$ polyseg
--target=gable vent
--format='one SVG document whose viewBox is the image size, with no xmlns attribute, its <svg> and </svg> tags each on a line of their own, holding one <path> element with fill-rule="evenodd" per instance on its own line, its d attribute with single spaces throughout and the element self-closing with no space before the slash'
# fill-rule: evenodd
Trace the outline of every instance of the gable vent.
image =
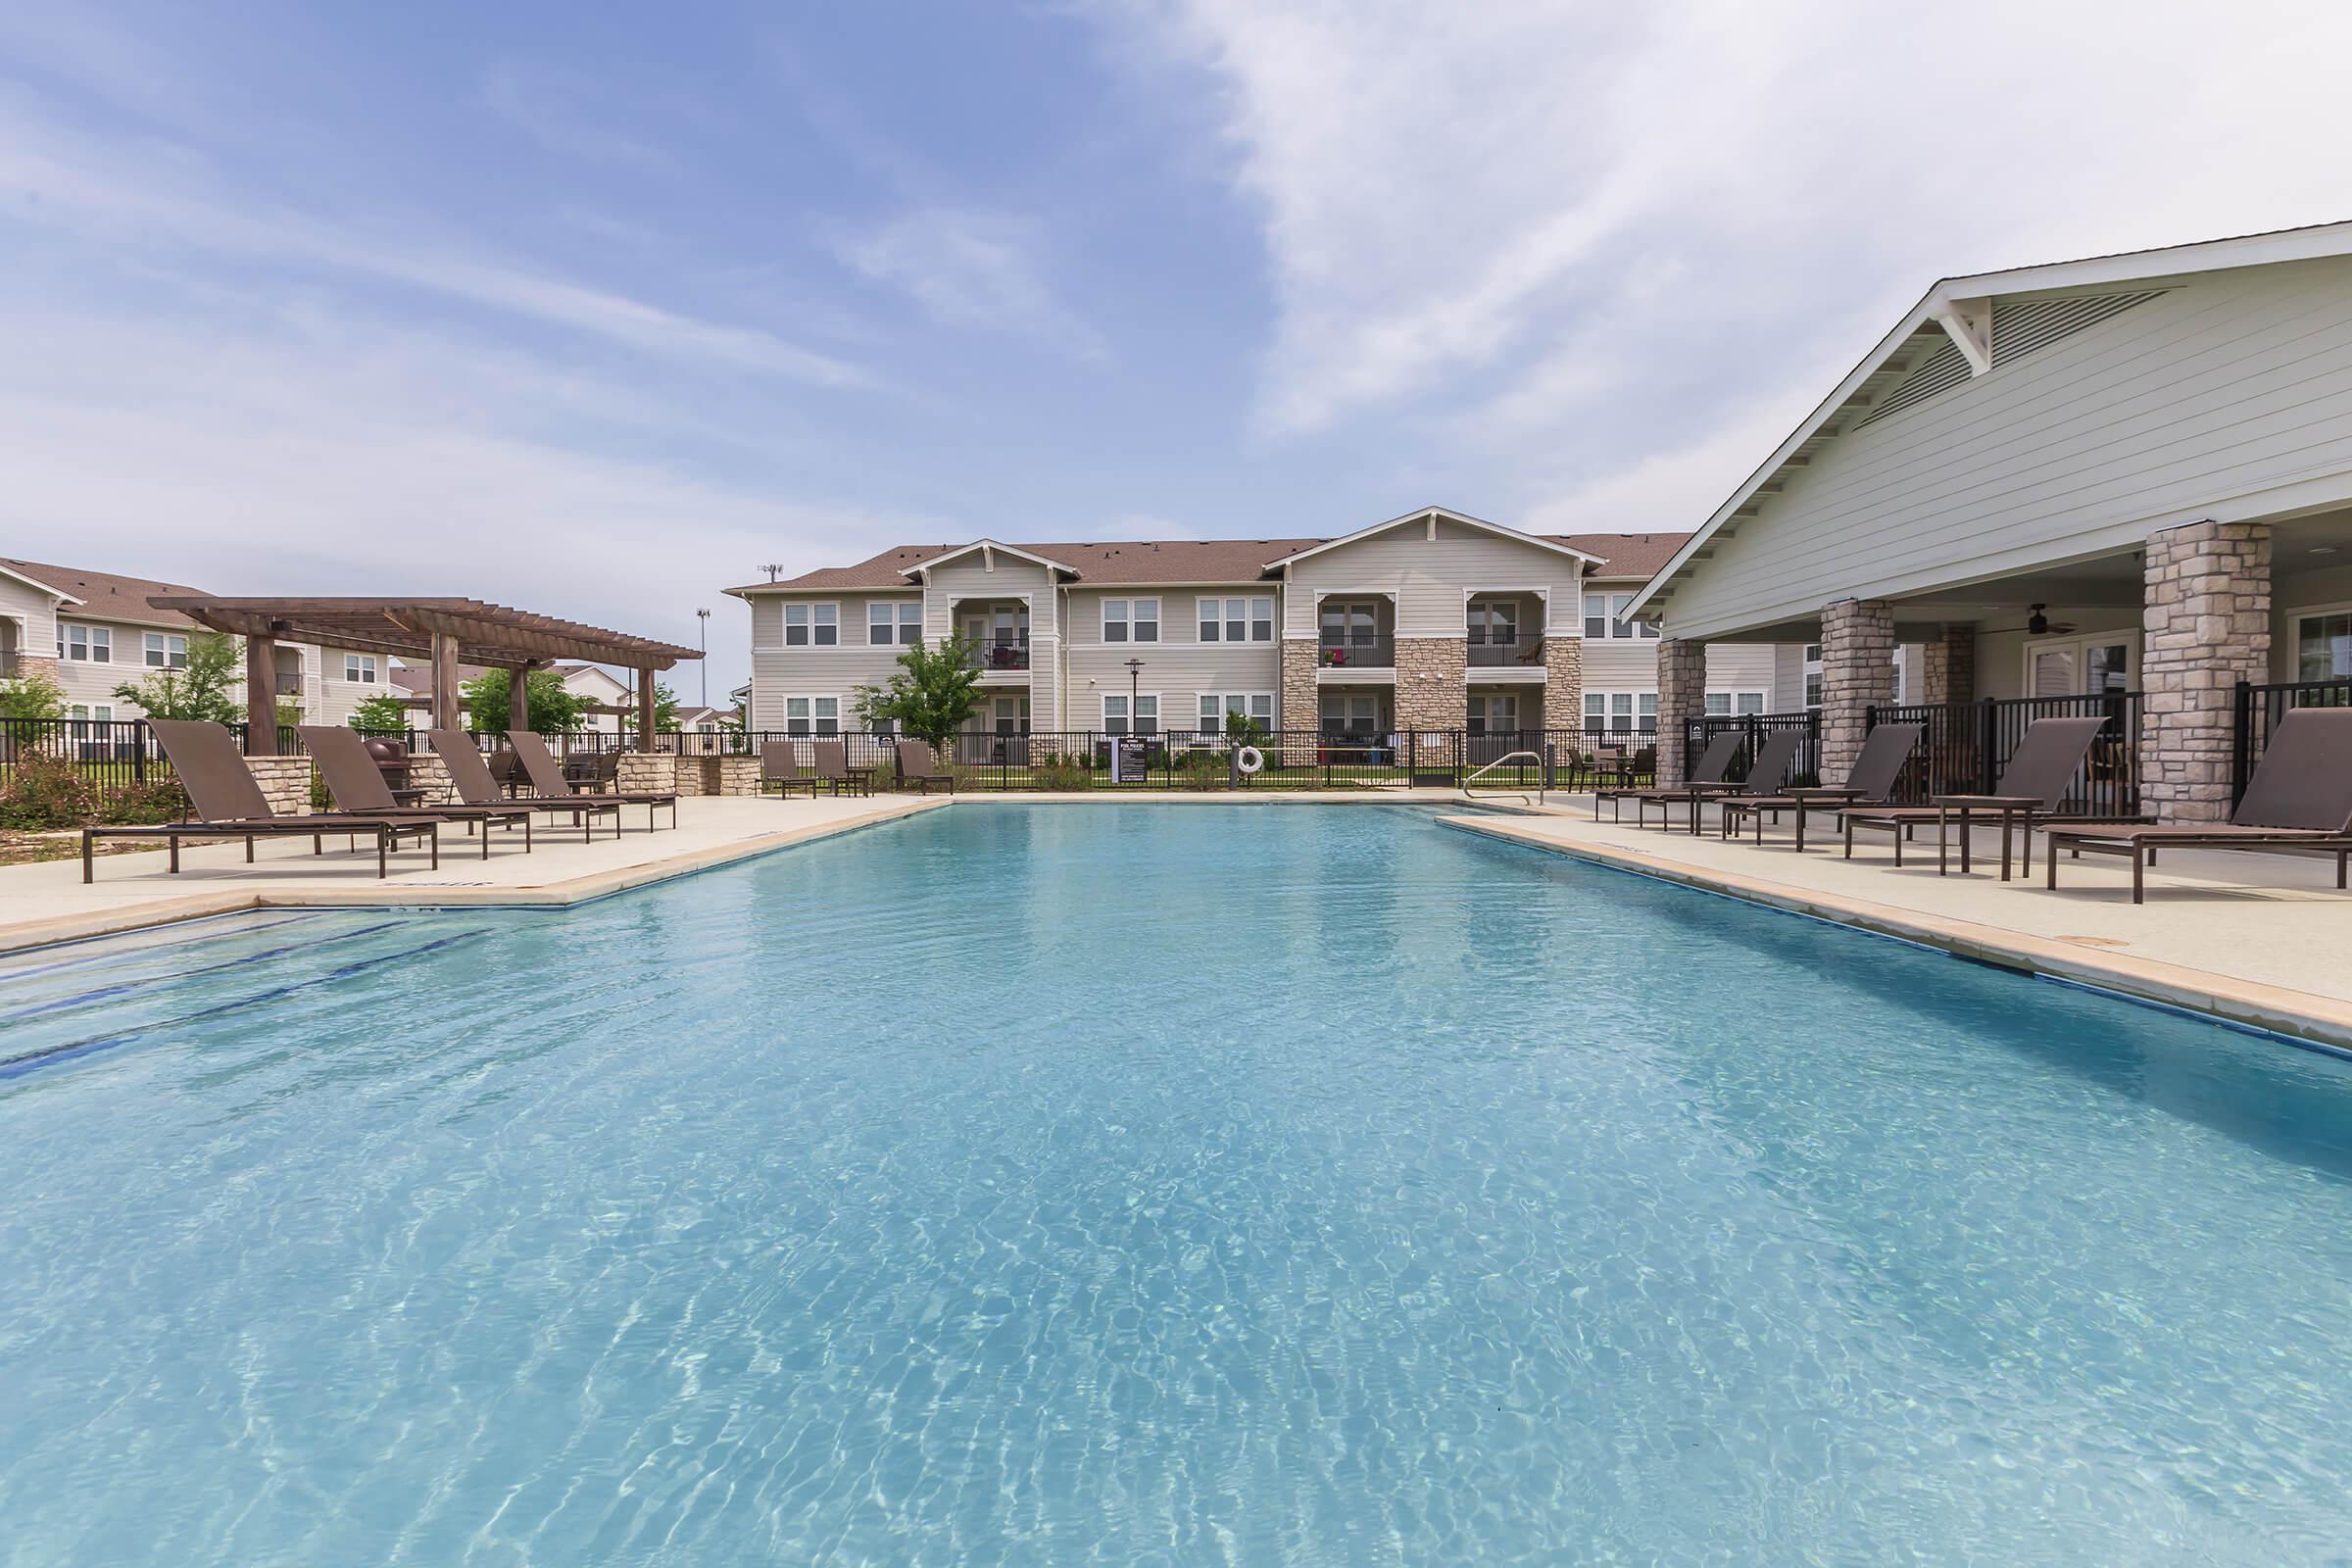
<svg viewBox="0 0 2352 1568">
<path fill-rule="evenodd" d="M 1970 368 L 1958 345 L 1948 341 L 1927 357 L 1917 368 L 1879 402 L 1855 426 L 1860 428 L 1917 404 L 1968 378 Z"/>
<path fill-rule="evenodd" d="M 1991 343 L 1994 366 L 2049 345 L 2160 296 L 2167 290 L 2159 290 L 2105 296 L 2076 297 L 2012 304 L 1995 301 Z"/>
</svg>

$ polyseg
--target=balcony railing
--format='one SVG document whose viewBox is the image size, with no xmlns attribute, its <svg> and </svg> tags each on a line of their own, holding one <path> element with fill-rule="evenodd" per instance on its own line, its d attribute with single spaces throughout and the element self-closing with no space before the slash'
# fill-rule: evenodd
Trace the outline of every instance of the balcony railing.
<svg viewBox="0 0 2352 1568">
<path fill-rule="evenodd" d="M 1468 645 L 1468 666 L 1478 668 L 1541 666 L 1544 661 L 1544 641 L 1540 636 L 1510 640 L 1472 642 Z"/>
<path fill-rule="evenodd" d="M 985 671 L 1022 671 L 1030 668 L 1030 652 L 1026 646 L 1015 643 L 988 643 L 974 647 L 968 657 L 969 666 Z"/>
<path fill-rule="evenodd" d="M 1395 666 L 1395 638 L 1384 635 L 1337 635 L 1325 632 L 1320 643 L 1318 664 L 1325 668 L 1368 668 L 1389 669 Z"/>
<path fill-rule="evenodd" d="M 275 676 L 275 694 L 281 697 L 299 697 L 303 695 L 302 680 L 298 674 L 280 673 Z"/>
</svg>

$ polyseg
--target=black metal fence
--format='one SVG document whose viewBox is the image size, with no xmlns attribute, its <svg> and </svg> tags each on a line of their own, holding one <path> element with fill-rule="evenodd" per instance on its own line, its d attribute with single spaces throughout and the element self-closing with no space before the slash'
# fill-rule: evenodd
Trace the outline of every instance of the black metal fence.
<svg viewBox="0 0 2352 1568">
<path fill-rule="evenodd" d="M 1866 727 L 1890 722 L 1921 724 L 1922 738 L 1896 788 L 1896 800 L 1917 803 L 1938 794 L 1994 793 L 2009 760 L 2034 720 L 2051 717 L 2102 717 L 2106 721 L 2060 805 L 2060 814 L 2078 816 L 2132 816 L 2140 811 L 2138 749 L 2142 710 L 2140 693 L 2120 692 L 2073 696 L 1981 700 L 1964 705 L 1873 705 L 1866 710 Z"/>
<path fill-rule="evenodd" d="M 2255 767 L 2260 761 L 2278 723 L 2286 712 L 2297 708 L 2338 708 L 2352 706 L 2352 677 L 2335 679 L 2260 684 L 2237 682 L 2234 691 L 2234 713 L 2231 762 L 2232 806 L 2241 801 Z"/>
<path fill-rule="evenodd" d="M 1743 743 L 1735 753 L 1726 776 L 1734 780 L 1741 779 L 1767 735 L 1778 730 L 1792 729 L 1803 733 L 1788 782 L 1793 786 L 1820 782 L 1820 730 L 1818 710 L 1802 710 L 1779 712 L 1747 714 L 1708 714 L 1685 721 L 1686 765 L 1693 765 L 1719 735 L 1733 733 L 1743 735 Z"/>
</svg>

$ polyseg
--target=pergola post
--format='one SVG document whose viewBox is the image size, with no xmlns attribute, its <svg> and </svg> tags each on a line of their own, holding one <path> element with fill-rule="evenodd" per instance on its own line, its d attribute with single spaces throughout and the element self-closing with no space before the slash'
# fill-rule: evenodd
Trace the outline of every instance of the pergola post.
<svg viewBox="0 0 2352 1568">
<path fill-rule="evenodd" d="M 433 723 L 436 728 L 465 728 L 458 673 L 458 639 L 450 634 L 435 630 L 430 638 L 430 660 Z"/>
<path fill-rule="evenodd" d="M 529 729 L 528 683 L 531 673 L 538 667 L 536 662 L 527 662 L 510 670 L 509 717 L 509 734 L 523 732 Z"/>
<path fill-rule="evenodd" d="M 264 634 L 252 634 L 246 638 L 246 756 L 276 756 L 276 638 Z"/>
<path fill-rule="evenodd" d="M 639 752 L 652 753 L 658 750 L 655 732 L 656 712 L 656 686 L 653 668 L 640 666 L 637 671 L 637 697 Z"/>
</svg>

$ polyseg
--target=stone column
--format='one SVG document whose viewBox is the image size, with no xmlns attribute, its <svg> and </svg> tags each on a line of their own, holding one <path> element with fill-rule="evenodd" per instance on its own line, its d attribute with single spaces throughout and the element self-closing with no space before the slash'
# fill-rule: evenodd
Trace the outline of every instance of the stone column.
<svg viewBox="0 0 2352 1568">
<path fill-rule="evenodd" d="M 2145 558 L 2141 689 L 2145 696 L 2138 747 L 2140 804 L 2163 821 L 2220 821 L 2231 810 L 2230 786 L 2235 682 L 2267 680 L 2271 645 L 2272 543 L 2268 524 L 2207 522 L 2160 531 L 2149 538 Z"/>
<path fill-rule="evenodd" d="M 1544 658 L 1545 676 L 1543 700 L 1542 726 L 1548 730 L 1581 730 L 1583 723 L 1583 639 L 1578 636 L 1547 631 L 1544 641 Z"/>
<path fill-rule="evenodd" d="M 1661 787 L 1685 782 L 1690 760 L 1686 754 L 1686 722 L 1704 716 L 1707 676 L 1705 643 L 1689 639 L 1663 638 L 1655 646 L 1655 663 L 1657 691 L 1657 780 Z"/>
<path fill-rule="evenodd" d="M 1278 723 L 1283 734 L 1282 760 L 1285 766 L 1305 766 L 1315 762 L 1314 737 L 1320 721 L 1316 679 L 1317 644 L 1313 638 L 1285 638 L 1282 642 Z"/>
<path fill-rule="evenodd" d="M 271 813 L 277 815 L 301 815 L 313 811 L 313 768 L 308 756 L 250 756 L 246 762 L 269 804 Z"/>
<path fill-rule="evenodd" d="M 1963 705 L 1976 701 L 1975 670 L 1975 631 L 1972 624 L 1947 623 L 1940 628 L 1940 636 L 1922 645 L 1922 702 L 1931 705 Z"/>
<path fill-rule="evenodd" d="M 1866 709 L 1873 705 L 1891 705 L 1895 695 L 1893 610 L 1886 601 L 1835 601 L 1824 609 L 1822 625 L 1823 700 L 1821 713 L 1821 771 L 1824 784 L 1844 782 L 1862 748 L 1867 725 Z"/>
<path fill-rule="evenodd" d="M 1460 731 L 1467 723 L 1467 639 L 1452 637 L 1396 639 L 1396 718 L 1398 731 L 1415 733 Z"/>
</svg>

